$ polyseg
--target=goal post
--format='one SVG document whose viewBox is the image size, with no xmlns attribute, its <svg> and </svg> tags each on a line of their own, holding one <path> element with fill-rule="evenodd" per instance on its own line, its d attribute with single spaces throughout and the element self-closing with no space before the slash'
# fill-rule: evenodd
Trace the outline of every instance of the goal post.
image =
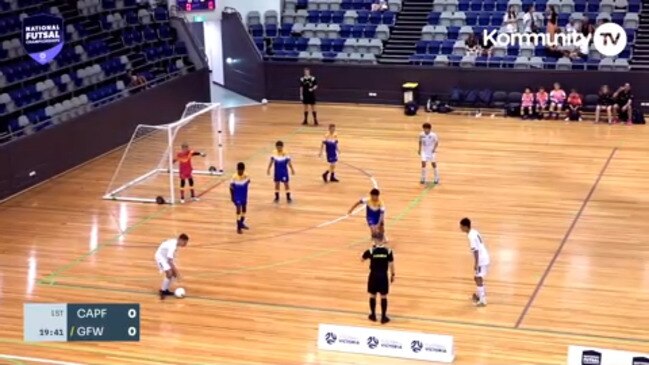
<svg viewBox="0 0 649 365">
<path fill-rule="evenodd" d="M 177 193 L 179 170 L 174 164 L 174 158 L 183 143 L 189 144 L 191 150 L 206 153 L 205 157 L 198 156 L 192 159 L 193 173 L 197 181 L 196 188 L 198 193 L 205 190 L 210 184 L 207 179 L 223 175 L 223 138 L 221 108 L 219 103 L 208 103 L 190 102 L 185 106 L 181 119 L 172 123 L 161 125 L 138 125 L 123 153 L 103 198 L 109 200 L 173 204 L 177 202 Z"/>
</svg>

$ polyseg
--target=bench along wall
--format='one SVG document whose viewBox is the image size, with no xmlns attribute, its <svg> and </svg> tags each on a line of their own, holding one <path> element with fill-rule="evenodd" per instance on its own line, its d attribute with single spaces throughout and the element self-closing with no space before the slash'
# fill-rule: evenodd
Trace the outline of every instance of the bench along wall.
<svg viewBox="0 0 649 365">
<path fill-rule="evenodd" d="M 169 81 L 165 83 L 99 108 L 59 125 L 16 140 L 0 147 L 0 188 L 0 201 L 20 191 L 52 177 L 128 142 L 137 124 L 163 124 L 175 121 L 180 118 L 186 104 L 191 101 L 210 101 L 209 81 L 209 70 L 203 69 Z M 29 176 L 33 170 L 36 176 Z"/>
<path fill-rule="evenodd" d="M 430 95 L 448 95 L 452 88 L 471 89 L 485 89 L 522 92 L 526 85 L 535 88 L 541 85 L 549 89 L 554 81 L 560 82 L 565 89 L 575 88 L 582 94 L 596 94 L 602 83 L 616 88 L 625 82 L 631 82 L 636 106 L 643 102 L 649 102 L 649 88 L 643 85 L 649 84 L 649 72 L 607 72 L 587 71 L 513 70 L 438 68 L 413 66 L 310 64 L 292 63 L 265 62 L 266 84 L 266 97 L 271 100 L 298 100 L 298 78 L 302 75 L 304 66 L 309 66 L 313 74 L 318 78 L 319 85 L 317 96 L 319 101 L 357 103 L 402 104 L 401 84 L 411 81 L 420 82 L 420 102 L 424 102 Z M 368 94 L 377 93 L 375 97 Z"/>
</svg>

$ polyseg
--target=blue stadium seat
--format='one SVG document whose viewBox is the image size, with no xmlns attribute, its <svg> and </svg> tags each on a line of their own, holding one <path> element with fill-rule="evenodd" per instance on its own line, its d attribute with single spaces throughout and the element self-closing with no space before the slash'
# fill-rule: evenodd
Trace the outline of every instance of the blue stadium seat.
<svg viewBox="0 0 649 365">
<path fill-rule="evenodd" d="M 265 35 L 268 37 L 274 38 L 278 36 L 278 26 L 275 24 L 266 24 L 265 27 Z"/>
<path fill-rule="evenodd" d="M 627 36 L 627 41 L 629 44 L 633 44 L 635 41 L 635 30 L 633 29 L 625 29 Z"/>
<path fill-rule="evenodd" d="M 280 34 L 280 36 L 285 37 L 291 36 L 293 24 L 292 24 L 285 23 L 281 25 Z"/>
<path fill-rule="evenodd" d="M 502 63 L 503 59 L 502 57 L 497 57 L 493 56 L 495 57 L 490 57 L 488 61 L 488 67 L 491 68 L 500 68 Z"/>
<path fill-rule="evenodd" d="M 641 9 L 641 1 L 639 0 L 629 0 L 628 5 L 628 10 L 626 10 L 630 13 L 639 13 Z"/>
<path fill-rule="evenodd" d="M 519 46 L 517 45 L 513 45 L 515 46 L 509 46 L 507 49 L 507 56 L 517 56 L 519 53 Z"/>
<path fill-rule="evenodd" d="M 128 11 L 125 16 L 126 23 L 129 25 L 134 26 L 139 24 L 139 21 L 137 15 L 134 11 Z"/>
<path fill-rule="evenodd" d="M 500 26 L 502 25 L 505 14 L 505 12 L 493 12 L 491 16 L 491 21 L 490 25 L 495 26 Z"/>
<path fill-rule="evenodd" d="M 167 44 L 164 44 L 161 46 L 162 50 L 162 55 L 167 58 L 172 57 L 174 52 L 173 47 Z M 119 72 L 120 72 L 124 71 L 120 69 L 120 67 L 116 67 Z"/>
<path fill-rule="evenodd" d="M 177 55 L 187 55 L 187 49 L 184 43 L 180 41 L 176 43 L 174 48 L 176 56 Z"/>
<path fill-rule="evenodd" d="M 290 51 L 294 51 L 296 48 L 297 43 L 295 39 L 293 38 L 286 38 L 284 41 L 284 50 Z"/>
<path fill-rule="evenodd" d="M 386 11 L 383 13 L 382 20 L 382 24 L 385 24 L 391 26 L 395 24 L 395 13 L 391 11 Z"/>
<path fill-rule="evenodd" d="M 587 4 L 586 0 L 573 0 L 574 2 L 574 8 L 575 12 L 579 12 L 582 13 L 586 11 Z"/>
<path fill-rule="evenodd" d="M 487 26 L 491 24 L 491 14 L 489 13 L 481 13 L 478 17 L 478 25 L 483 26 Z"/>
<path fill-rule="evenodd" d="M 332 22 L 338 24 L 342 24 L 344 20 L 344 11 L 334 11 L 332 17 Z"/>
<path fill-rule="evenodd" d="M 495 10 L 495 0 L 484 0 L 482 5 L 482 9 L 485 11 L 492 12 Z"/>
<path fill-rule="evenodd" d="M 168 20 L 168 12 L 166 8 L 161 6 L 159 6 L 154 9 L 154 20 L 157 22 L 163 22 Z"/>
<path fill-rule="evenodd" d="M 427 53 L 428 45 L 428 41 L 418 41 L 416 44 L 416 53 L 419 54 L 423 54 Z"/>
<path fill-rule="evenodd" d="M 321 39 L 321 43 L 320 48 L 322 52 L 331 52 L 333 48 L 333 40 L 331 39 Z"/>
<path fill-rule="evenodd" d="M 496 3 L 496 11 L 502 12 L 506 12 L 508 7 L 508 0 L 497 0 Z"/>
<path fill-rule="evenodd" d="M 321 11 L 320 14 L 320 23 L 331 23 L 333 14 L 331 11 Z"/>
<path fill-rule="evenodd" d="M 440 41 L 432 41 L 428 42 L 428 54 L 439 54 L 441 49 L 442 43 L 444 42 Z"/>
<path fill-rule="evenodd" d="M 465 12 L 465 17 L 466 25 L 471 26 L 479 25 L 478 24 L 478 13 L 476 12 Z"/>
<path fill-rule="evenodd" d="M 600 60 L 596 59 L 590 59 L 586 61 L 586 69 L 589 70 L 594 71 L 598 70 Z"/>
<path fill-rule="evenodd" d="M 273 50 L 277 52 L 278 51 L 282 51 L 284 48 L 284 38 L 275 38 L 273 41 Z"/>
<path fill-rule="evenodd" d="M 369 23 L 374 25 L 378 25 L 381 24 L 382 20 L 382 15 L 380 12 L 376 11 L 375 12 L 371 12 L 371 13 L 369 17 Z"/>
<path fill-rule="evenodd" d="M 448 32 L 447 35 L 448 39 L 455 40 L 459 37 L 459 33 L 460 27 L 454 26 L 450 27 L 447 27 Z"/>
<path fill-rule="evenodd" d="M 611 14 L 612 22 L 613 22 L 619 25 L 623 25 L 625 13 L 619 12 L 613 12 L 615 13 Z"/>
<path fill-rule="evenodd" d="M 320 21 L 320 13 L 319 11 L 311 10 L 309 12 L 308 10 L 307 21 L 309 23 L 319 23 Z"/>
<path fill-rule="evenodd" d="M 308 46 L 308 41 L 310 41 L 306 38 L 298 38 L 296 42 L 295 43 L 295 47 L 298 52 L 305 51 L 307 50 Z"/>
<path fill-rule="evenodd" d="M 143 29 L 143 36 L 145 41 L 150 42 L 157 40 L 157 35 L 156 31 L 152 28 L 146 25 Z M 257 36 L 261 36 L 259 35 L 255 35 L 253 31 L 253 37 Z M 264 34 L 260 35 L 263 36 L 263 35 Z"/>
<path fill-rule="evenodd" d="M 599 1 L 594 1 L 592 0 L 588 2 L 587 11 L 592 13 L 594 12 L 598 12 L 600 3 Z"/>
<path fill-rule="evenodd" d="M 586 68 L 586 63 L 584 60 L 580 59 L 573 59 L 572 62 L 572 70 L 585 70 Z"/>
<path fill-rule="evenodd" d="M 351 36 L 354 38 L 361 38 L 363 37 L 364 27 L 363 25 L 354 25 L 352 29 Z"/>
<path fill-rule="evenodd" d="M 158 30 L 158 34 L 160 39 L 164 40 L 173 38 L 172 30 L 170 26 L 167 24 L 162 24 Z"/>
<path fill-rule="evenodd" d="M 369 23 L 370 13 L 369 11 L 365 10 L 360 10 L 358 11 L 357 12 L 357 16 L 358 15 L 356 20 L 357 24 L 365 24 Z"/>
<path fill-rule="evenodd" d="M 341 25 L 340 37 L 343 38 L 350 38 L 351 36 L 353 27 L 350 25 Z"/>
<path fill-rule="evenodd" d="M 260 24 L 249 25 L 249 30 L 250 34 L 254 37 L 262 37 L 264 34 L 263 26 Z M 146 38 L 146 33 L 145 35 L 145 40 Z"/>
<path fill-rule="evenodd" d="M 544 57 L 543 60 L 545 69 L 556 69 L 556 67 L 557 59 L 552 57 Z"/>
<path fill-rule="evenodd" d="M 473 11 L 478 11 L 478 12 L 482 10 L 482 4 L 483 4 L 481 0 L 472 0 L 470 4 L 470 10 Z"/>
<path fill-rule="evenodd" d="M 341 9 L 346 10 L 352 10 L 353 8 L 353 2 L 350 0 L 343 0 L 341 4 Z"/>
<path fill-rule="evenodd" d="M 366 38 L 375 38 L 376 34 L 377 26 L 373 25 L 369 25 L 364 28 L 363 37 Z"/>
<path fill-rule="evenodd" d="M 480 56 L 476 58 L 475 65 L 477 67 L 487 67 L 489 58 L 488 57 Z"/>
<path fill-rule="evenodd" d="M 427 17 L 427 20 L 428 24 L 433 25 L 437 25 L 439 22 L 439 18 L 440 20 L 441 13 L 437 12 L 430 12 Z"/>
<path fill-rule="evenodd" d="M 564 27 L 568 24 L 569 20 L 569 18 L 571 14 L 566 13 L 562 13 L 558 15 L 558 24 L 560 27 Z"/>
<path fill-rule="evenodd" d="M 503 56 L 502 66 L 500 67 L 507 68 L 513 68 L 515 60 L 516 60 L 517 56 L 514 56 L 508 55 L 504 57 Z"/>
<path fill-rule="evenodd" d="M 441 46 L 441 54 L 449 55 L 452 53 L 454 44 L 456 42 L 453 40 L 444 40 Z"/>
<path fill-rule="evenodd" d="M 335 52 L 324 52 L 323 55 L 323 62 L 329 63 L 334 62 L 337 55 L 337 53 Z"/>
<path fill-rule="evenodd" d="M 458 6 L 458 11 L 466 12 L 470 10 L 470 0 L 460 0 Z"/>
</svg>

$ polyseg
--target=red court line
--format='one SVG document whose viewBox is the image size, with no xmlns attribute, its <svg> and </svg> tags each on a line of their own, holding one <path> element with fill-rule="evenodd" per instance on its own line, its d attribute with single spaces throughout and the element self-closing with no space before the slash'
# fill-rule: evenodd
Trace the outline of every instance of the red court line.
<svg viewBox="0 0 649 365">
<path fill-rule="evenodd" d="M 607 169 L 618 148 L 614 147 L 598 175 L 595 181 L 572 222 L 562 240 L 555 253 L 538 283 L 533 293 L 530 297 L 527 303 L 515 324 L 514 328 L 519 328 L 536 298 L 545 281 L 571 234 L 592 196 L 598 185 L 603 175 Z"/>
</svg>

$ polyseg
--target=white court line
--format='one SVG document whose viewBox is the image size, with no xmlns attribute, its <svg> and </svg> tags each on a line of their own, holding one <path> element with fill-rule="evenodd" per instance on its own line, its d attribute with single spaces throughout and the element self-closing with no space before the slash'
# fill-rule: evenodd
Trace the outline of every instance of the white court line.
<svg viewBox="0 0 649 365">
<path fill-rule="evenodd" d="M 84 364 L 69 362 L 53 360 L 40 358 L 28 357 L 19 356 L 11 355 L 0 354 L 0 359 L 17 360 L 48 364 L 57 365 L 84 365 Z"/>
<path fill-rule="evenodd" d="M 316 228 L 320 228 L 323 227 L 336 223 L 345 219 L 346 219 L 352 215 L 353 215 L 364 209 L 363 207 L 359 207 L 350 214 L 347 214 L 330 221 L 324 222 L 316 226 Z"/>
</svg>

